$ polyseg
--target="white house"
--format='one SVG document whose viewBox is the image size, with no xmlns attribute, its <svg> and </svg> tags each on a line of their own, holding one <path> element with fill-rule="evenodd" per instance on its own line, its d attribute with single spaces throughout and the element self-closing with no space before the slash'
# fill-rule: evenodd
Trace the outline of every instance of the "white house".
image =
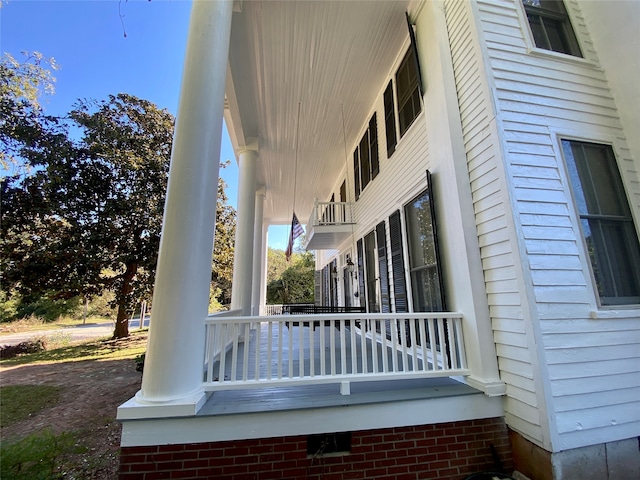
<svg viewBox="0 0 640 480">
<path fill-rule="evenodd" d="M 576 0 L 209 1 L 194 1 L 173 150 L 146 363 L 141 391 L 117 411 L 123 424 L 121 478 L 462 478 L 482 470 L 498 470 L 529 479 L 615 479 L 640 477 L 640 29 L 640 2 Z M 264 316 L 267 226 L 290 223 L 294 212 L 306 228 L 307 248 L 317 252 L 317 300 L 324 314 Z M 225 118 L 240 168 L 232 311 L 207 317 L 221 128 Z M 357 305 L 365 312 L 343 313 Z"/>
</svg>

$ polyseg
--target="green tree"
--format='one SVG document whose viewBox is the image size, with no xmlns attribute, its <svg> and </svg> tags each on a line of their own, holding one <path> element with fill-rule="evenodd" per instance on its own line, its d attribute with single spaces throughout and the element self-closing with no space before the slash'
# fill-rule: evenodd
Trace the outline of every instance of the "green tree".
<svg viewBox="0 0 640 480">
<path fill-rule="evenodd" d="M 314 281 L 315 259 L 313 253 L 309 252 L 293 253 L 290 264 L 285 261 L 285 268 L 278 276 L 274 268 L 272 280 L 268 280 L 267 289 L 267 304 L 308 303 L 314 303 Z M 284 251 L 269 249 L 270 258 L 279 259 L 278 251 L 284 256 Z"/>
<path fill-rule="evenodd" d="M 20 157 L 20 151 L 25 142 L 33 138 L 39 130 L 39 120 L 42 113 L 42 101 L 46 96 L 54 93 L 55 78 L 51 70 L 57 70 L 58 66 L 53 58 L 46 58 L 39 52 L 23 52 L 24 60 L 20 62 L 6 52 L 0 61 L 0 146 L 0 167 L 6 171 L 16 173 L 26 166 Z"/>
<path fill-rule="evenodd" d="M 113 338 L 128 336 L 128 320 L 136 302 L 150 297 L 156 264 L 171 149 L 174 117 L 150 102 L 125 94 L 120 94 L 100 102 L 80 102 L 70 114 L 67 123 L 59 119 L 39 118 L 40 135 L 22 144 L 19 153 L 34 169 L 34 173 L 24 177 L 11 177 L 4 186 L 1 252 L 7 260 L 3 289 L 13 285 L 24 297 L 54 290 L 59 298 L 95 295 L 104 290 L 113 290 L 118 310 Z M 81 140 L 73 142 L 68 134 L 71 127 L 81 132 Z"/>
<path fill-rule="evenodd" d="M 225 190 L 227 186 L 221 176 L 218 181 L 218 192 L 216 210 L 216 220 L 215 235 L 212 268 L 212 294 L 217 302 L 222 305 L 229 305 L 231 300 L 232 283 L 233 275 L 234 249 L 236 226 L 236 210 L 228 204 L 228 198 Z M 221 162 L 221 168 L 225 168 L 229 165 L 229 161 Z"/>
</svg>

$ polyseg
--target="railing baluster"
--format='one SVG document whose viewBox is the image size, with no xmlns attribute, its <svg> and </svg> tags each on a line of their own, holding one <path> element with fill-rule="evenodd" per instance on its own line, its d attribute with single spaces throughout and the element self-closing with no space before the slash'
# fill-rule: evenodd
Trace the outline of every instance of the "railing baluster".
<svg viewBox="0 0 640 480">
<path fill-rule="evenodd" d="M 283 378 L 283 349 L 284 351 L 283 342 L 284 342 L 283 337 L 284 328 L 285 326 L 282 321 L 278 321 L 278 349 L 277 356 L 278 354 L 277 375 L 278 380 Z M 270 364 L 268 367 L 270 370 L 272 367 Z"/>
<path fill-rule="evenodd" d="M 398 319 L 394 318 L 390 326 L 392 327 L 391 335 L 392 339 L 392 356 L 393 372 L 398 372 L 398 337 L 399 333 L 398 326 Z M 402 319 L 399 321 L 403 321 Z"/>
<path fill-rule="evenodd" d="M 442 362 L 442 370 L 448 369 L 448 359 L 446 351 L 446 342 L 444 332 L 444 324 L 443 320 L 440 316 L 437 320 L 438 328 L 438 334 L 440 345 L 441 354 Z"/>
<path fill-rule="evenodd" d="M 250 334 L 251 330 L 250 328 L 251 324 L 248 323 L 244 325 L 244 339 L 245 339 L 243 347 L 243 363 L 242 380 L 247 382 L 248 378 L 248 366 L 250 339 Z"/>
<path fill-rule="evenodd" d="M 400 325 L 401 335 L 400 342 L 401 340 L 402 362 L 402 371 L 407 373 L 407 338 L 406 325 L 408 320 L 404 319 L 406 320 L 401 321 Z"/>
<path fill-rule="evenodd" d="M 335 375 L 336 373 L 336 369 L 335 346 L 335 334 L 333 325 L 333 321 L 330 321 L 330 346 L 331 350 L 330 354 L 331 364 L 331 375 Z"/>
<path fill-rule="evenodd" d="M 429 319 L 428 325 L 429 341 L 429 348 L 431 352 L 431 360 L 433 372 L 434 371 L 438 370 L 437 345 L 436 341 L 434 323 L 434 319 Z"/>
<path fill-rule="evenodd" d="M 355 339 L 356 333 L 356 326 L 355 324 L 356 320 L 350 320 L 349 333 L 350 337 L 351 359 L 351 373 L 354 374 L 358 373 L 357 356 L 356 337 Z"/>
<path fill-rule="evenodd" d="M 417 352 L 417 344 L 416 325 L 420 320 L 416 319 L 412 319 L 409 324 L 411 343 L 412 352 L 411 367 L 412 372 L 418 371 L 417 364 L 418 359 Z"/>
<path fill-rule="evenodd" d="M 321 376 L 326 376 L 326 355 L 325 350 L 326 346 L 325 331 L 325 322 L 321 320 L 320 325 L 320 362 Z"/>
<path fill-rule="evenodd" d="M 230 381 L 237 381 L 237 363 L 239 340 L 239 324 L 234 324 L 231 330 L 233 333 L 232 351 L 231 366 Z"/>
<path fill-rule="evenodd" d="M 389 373 L 389 362 L 387 349 L 388 347 L 388 343 L 387 332 L 390 331 L 391 326 L 389 324 L 389 329 L 387 329 L 387 322 L 391 322 L 389 319 L 381 320 L 380 326 L 381 332 L 381 348 L 382 352 L 383 372 L 385 373 Z"/>
<path fill-rule="evenodd" d="M 219 334 L 220 342 L 219 367 L 218 382 L 223 384 L 224 380 L 225 371 L 226 353 L 226 343 L 228 324 L 221 324 L 220 327 L 220 336 Z"/>
<path fill-rule="evenodd" d="M 377 343 L 377 332 L 378 320 L 372 320 L 371 337 L 371 342 L 372 348 L 371 346 L 372 356 L 372 371 L 374 374 L 379 372 L 378 366 Z"/>
<path fill-rule="evenodd" d="M 266 377 L 269 381 L 271 379 L 272 357 L 272 350 L 273 328 L 273 322 L 269 321 L 268 325 L 267 340 L 267 362 L 265 366 L 266 370 Z M 279 349 L 278 354 L 279 356 L 281 349 Z"/>
<path fill-rule="evenodd" d="M 422 355 L 423 368 L 421 369 L 425 372 L 429 370 L 428 367 L 427 348 L 425 328 L 425 322 L 429 322 L 429 319 L 420 319 L 419 322 L 420 343 Z"/>
<path fill-rule="evenodd" d="M 288 331 L 288 364 L 289 362 L 288 369 L 288 377 L 290 380 L 293 376 L 293 361 L 294 357 L 293 346 L 293 330 L 294 332 L 293 322 L 291 322 Z"/>
<path fill-rule="evenodd" d="M 298 346 L 299 350 L 299 356 L 298 354 L 299 363 L 298 374 L 299 378 L 303 378 L 305 376 L 304 373 L 304 333 L 305 329 L 303 328 L 301 323 L 298 330 L 299 338 Z"/>
<path fill-rule="evenodd" d="M 456 345 L 454 339 L 454 326 L 452 321 L 444 320 L 448 323 L 447 336 L 447 343 L 449 347 L 449 352 L 450 368 L 454 369 L 458 369 L 458 359 L 456 351 Z"/>
<path fill-rule="evenodd" d="M 366 325 L 368 320 L 364 319 L 361 324 L 361 352 L 362 374 L 368 373 L 367 349 L 366 334 Z"/>
<path fill-rule="evenodd" d="M 258 323 L 258 327 L 256 332 L 255 349 L 254 354 L 255 352 L 254 379 L 256 381 L 260 379 L 260 360 L 262 340 L 262 330 L 263 326 L 262 323 Z"/>
<path fill-rule="evenodd" d="M 313 377 L 315 376 L 315 326 L 309 329 L 309 354 L 310 376 Z"/>
<path fill-rule="evenodd" d="M 340 342 L 339 349 L 340 347 L 341 370 L 340 374 L 345 375 L 347 374 L 346 363 L 346 353 L 345 326 L 345 322 L 344 318 L 339 320 L 340 332 Z"/>
</svg>

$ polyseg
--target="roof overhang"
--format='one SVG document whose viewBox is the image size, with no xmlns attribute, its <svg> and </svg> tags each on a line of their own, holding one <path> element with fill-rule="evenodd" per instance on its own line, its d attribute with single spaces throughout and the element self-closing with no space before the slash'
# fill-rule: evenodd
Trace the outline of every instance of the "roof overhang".
<svg viewBox="0 0 640 480">
<path fill-rule="evenodd" d="M 237 4 L 233 15 L 226 91 L 225 118 L 235 151 L 257 142 L 259 150 L 258 183 L 266 188 L 264 217 L 267 224 L 289 224 L 294 206 L 299 219 L 307 219 L 316 199 L 327 200 L 337 183 L 344 180 L 345 170 L 351 163 L 352 149 L 364 131 L 376 101 L 380 98 L 391 69 L 408 37 L 405 14 L 411 2 L 407 0 L 375 1 L 247 1 Z"/>
</svg>

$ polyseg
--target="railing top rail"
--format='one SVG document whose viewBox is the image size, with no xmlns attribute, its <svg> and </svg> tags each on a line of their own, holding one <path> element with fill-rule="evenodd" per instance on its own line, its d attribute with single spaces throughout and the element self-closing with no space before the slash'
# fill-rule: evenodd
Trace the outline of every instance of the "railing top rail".
<svg viewBox="0 0 640 480">
<path fill-rule="evenodd" d="M 377 320 L 396 319 L 400 320 L 409 319 L 424 319 L 451 318 L 449 319 L 463 318 L 463 314 L 459 312 L 429 312 L 395 313 L 369 313 L 363 312 L 361 313 L 314 314 L 300 314 L 268 316 L 224 316 L 208 317 L 205 323 L 210 324 L 220 323 L 222 317 L 226 323 L 268 322 L 302 322 L 346 320 L 364 320 L 362 319 Z"/>
<path fill-rule="evenodd" d="M 222 311 L 209 314 L 208 314 L 207 318 L 209 319 L 216 318 L 236 317 L 240 316 L 240 315 L 242 311 L 241 309 L 233 309 L 235 310 Z"/>
</svg>

